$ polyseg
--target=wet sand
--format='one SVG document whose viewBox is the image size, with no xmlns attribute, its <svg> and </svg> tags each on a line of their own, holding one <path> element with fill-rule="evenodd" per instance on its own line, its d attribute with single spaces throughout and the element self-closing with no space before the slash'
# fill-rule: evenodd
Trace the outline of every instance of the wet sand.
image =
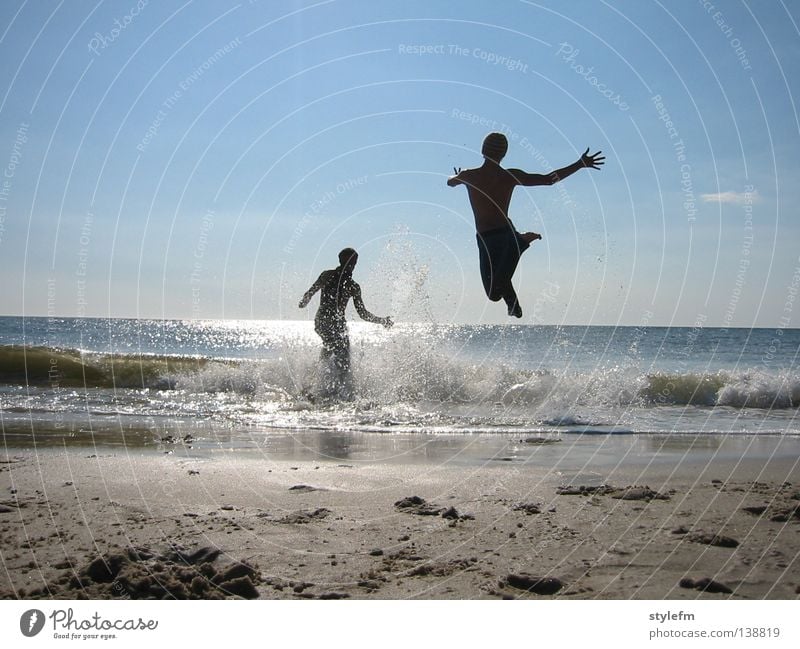
<svg viewBox="0 0 800 649">
<path fill-rule="evenodd" d="M 800 440 L 776 437 L 731 439 L 694 437 L 590 436 L 523 440 L 482 436 L 408 438 L 380 435 L 325 437 L 313 433 L 276 436 L 258 450 L 202 447 L 172 439 L 153 449 L 69 447 L 7 449 L 0 459 L 0 598 L 106 598 L 175 597 L 453 599 L 541 598 L 572 599 L 792 599 L 800 594 Z"/>
</svg>

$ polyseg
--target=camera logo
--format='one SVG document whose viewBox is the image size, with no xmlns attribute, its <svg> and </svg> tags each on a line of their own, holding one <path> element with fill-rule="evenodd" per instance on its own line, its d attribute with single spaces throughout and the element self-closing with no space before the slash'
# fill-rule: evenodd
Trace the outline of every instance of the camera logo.
<svg viewBox="0 0 800 649">
<path fill-rule="evenodd" d="M 20 621 L 20 629 L 23 635 L 27 637 L 31 637 L 35 636 L 43 629 L 45 622 L 45 616 L 43 612 L 37 609 L 30 609 L 22 614 Z"/>
</svg>

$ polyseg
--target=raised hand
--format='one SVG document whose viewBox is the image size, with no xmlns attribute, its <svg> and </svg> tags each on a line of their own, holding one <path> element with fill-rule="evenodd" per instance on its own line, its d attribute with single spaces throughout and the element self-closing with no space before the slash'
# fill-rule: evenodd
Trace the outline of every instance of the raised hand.
<svg viewBox="0 0 800 649">
<path fill-rule="evenodd" d="M 447 183 L 448 186 L 453 187 L 458 185 L 462 183 L 462 181 L 458 177 L 462 170 L 459 168 L 453 167 L 455 175 L 448 178 Z"/>
<path fill-rule="evenodd" d="M 589 148 L 587 148 L 580 160 L 581 164 L 585 167 L 599 170 L 604 163 L 605 157 L 601 155 L 602 151 L 599 151 L 594 154 L 589 155 Z"/>
</svg>

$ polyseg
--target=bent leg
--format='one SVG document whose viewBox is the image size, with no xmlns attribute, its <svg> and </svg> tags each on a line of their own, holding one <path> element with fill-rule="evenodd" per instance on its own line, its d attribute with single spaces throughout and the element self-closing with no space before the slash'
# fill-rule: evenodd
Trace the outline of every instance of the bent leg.
<svg viewBox="0 0 800 649">
<path fill-rule="evenodd" d="M 487 241 L 479 233 L 477 236 L 478 240 L 479 254 L 479 263 L 482 282 L 485 293 L 490 301 L 500 301 L 502 294 L 498 289 L 496 281 L 496 274 L 494 271 L 492 258 Z"/>
<path fill-rule="evenodd" d="M 520 234 L 510 227 L 477 234 L 479 250 L 481 275 L 485 292 L 490 300 L 495 301 L 502 299 L 506 302 L 509 315 L 521 318 L 522 312 L 518 302 L 517 296 L 512 284 L 512 279 L 522 254 L 529 246 L 531 241 L 541 237 L 534 233 Z"/>
<path fill-rule="evenodd" d="M 521 318 L 523 314 L 517 298 L 517 296 L 512 284 L 509 282 L 506 288 L 506 291 L 503 297 L 506 303 L 508 310 L 508 315 L 514 317 Z"/>
</svg>

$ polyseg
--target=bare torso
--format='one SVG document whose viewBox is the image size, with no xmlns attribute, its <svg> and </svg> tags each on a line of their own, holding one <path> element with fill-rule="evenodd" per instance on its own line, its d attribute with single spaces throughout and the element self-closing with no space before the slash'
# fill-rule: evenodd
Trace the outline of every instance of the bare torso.
<svg viewBox="0 0 800 649">
<path fill-rule="evenodd" d="M 322 272 L 318 281 L 321 286 L 320 306 L 315 318 L 317 329 L 342 329 L 346 328 L 345 310 L 351 298 L 356 297 L 360 298 L 361 292 L 360 286 L 353 280 L 352 275 L 340 272 L 336 269 Z"/>
<path fill-rule="evenodd" d="M 477 168 L 464 170 L 458 176 L 467 187 L 470 202 L 475 220 L 476 229 L 479 233 L 494 229 L 509 226 L 508 211 L 513 190 L 517 183 L 511 173 L 496 164 L 489 163 Z"/>
</svg>

